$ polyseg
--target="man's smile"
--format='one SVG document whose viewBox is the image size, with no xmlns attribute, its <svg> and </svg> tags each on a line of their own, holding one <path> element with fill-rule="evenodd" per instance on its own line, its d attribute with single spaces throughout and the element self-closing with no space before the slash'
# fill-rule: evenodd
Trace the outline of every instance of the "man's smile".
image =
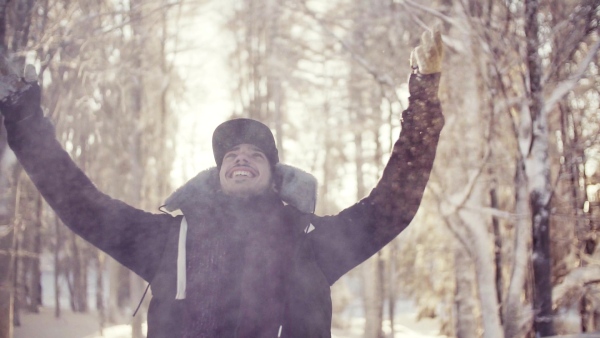
<svg viewBox="0 0 600 338">
<path fill-rule="evenodd" d="M 240 167 L 239 165 L 228 170 L 227 177 L 232 178 L 238 178 L 243 177 L 254 178 L 258 176 L 258 172 L 253 168 L 246 166 Z"/>
<path fill-rule="evenodd" d="M 252 177 L 255 175 L 252 175 L 249 171 L 245 171 L 237 170 L 233 172 L 232 176 L 234 177 L 241 176 L 245 176 Z"/>
</svg>

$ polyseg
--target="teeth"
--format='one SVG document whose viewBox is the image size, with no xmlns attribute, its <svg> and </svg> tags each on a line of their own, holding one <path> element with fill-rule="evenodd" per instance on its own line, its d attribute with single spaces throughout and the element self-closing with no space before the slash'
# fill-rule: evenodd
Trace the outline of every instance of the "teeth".
<svg viewBox="0 0 600 338">
<path fill-rule="evenodd" d="M 234 177 L 243 176 L 251 177 L 252 176 L 250 172 L 248 171 L 235 171 L 232 176 Z"/>
</svg>

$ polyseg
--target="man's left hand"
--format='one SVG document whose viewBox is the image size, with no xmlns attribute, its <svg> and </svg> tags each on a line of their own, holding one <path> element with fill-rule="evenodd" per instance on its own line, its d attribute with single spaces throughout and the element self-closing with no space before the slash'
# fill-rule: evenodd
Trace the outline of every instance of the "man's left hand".
<svg viewBox="0 0 600 338">
<path fill-rule="evenodd" d="M 412 68 L 417 68 L 419 73 L 424 74 L 429 74 L 438 73 L 442 71 L 443 46 L 441 34 L 438 28 L 436 28 L 432 31 L 426 31 L 422 34 L 421 41 L 421 45 L 417 47 L 411 52 L 410 62 Z"/>
</svg>

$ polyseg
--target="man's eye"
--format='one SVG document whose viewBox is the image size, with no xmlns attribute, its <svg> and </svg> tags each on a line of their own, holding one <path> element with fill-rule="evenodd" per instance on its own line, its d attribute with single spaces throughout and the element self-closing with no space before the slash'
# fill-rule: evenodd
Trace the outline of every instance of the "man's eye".
<svg viewBox="0 0 600 338">
<path fill-rule="evenodd" d="M 225 155 L 225 158 L 230 159 L 230 158 L 234 158 L 236 155 L 233 153 L 229 153 Z"/>
<path fill-rule="evenodd" d="M 252 156 L 255 158 L 264 158 L 264 155 L 260 153 L 254 153 Z"/>
</svg>

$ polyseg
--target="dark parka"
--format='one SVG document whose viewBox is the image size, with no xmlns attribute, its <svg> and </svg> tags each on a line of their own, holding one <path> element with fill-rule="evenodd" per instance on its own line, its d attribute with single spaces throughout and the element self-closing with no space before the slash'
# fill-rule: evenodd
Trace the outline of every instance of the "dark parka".
<svg viewBox="0 0 600 338">
<path fill-rule="evenodd" d="M 295 252 L 288 265 L 284 299 L 285 310 L 278 323 L 264 323 L 266 327 L 283 327 L 281 337 L 331 337 L 331 303 L 329 287 L 343 275 L 378 251 L 408 226 L 417 211 L 431 170 L 440 133 L 444 122 L 437 96 L 439 74 L 426 75 L 412 74 L 409 83 L 409 106 L 402 114 L 402 130 L 380 181 L 367 197 L 336 215 L 323 217 L 302 213 L 292 207 L 280 203 L 275 207 L 289 225 L 295 239 Z M 40 105 L 40 89 L 35 85 L 12 100 L 0 104 L 9 143 L 23 167 L 48 203 L 57 213 L 63 222 L 77 234 L 111 256 L 151 284 L 153 296 L 148 313 L 149 338 L 183 337 L 182 320 L 188 299 L 175 301 L 177 246 L 182 217 L 144 212 L 101 193 L 74 163 L 56 140 L 52 124 L 44 117 Z M 210 281 L 211 271 L 200 271 L 200 278 Z M 189 220 L 189 228 L 202 226 L 202 221 Z M 277 337 L 277 332 L 261 332 L 260 336 Z M 309 223 L 315 227 L 313 231 L 304 233 Z M 229 333 L 231 337 L 240 337 L 233 328 Z M 191 306 L 203 307 L 202 301 Z"/>
</svg>

